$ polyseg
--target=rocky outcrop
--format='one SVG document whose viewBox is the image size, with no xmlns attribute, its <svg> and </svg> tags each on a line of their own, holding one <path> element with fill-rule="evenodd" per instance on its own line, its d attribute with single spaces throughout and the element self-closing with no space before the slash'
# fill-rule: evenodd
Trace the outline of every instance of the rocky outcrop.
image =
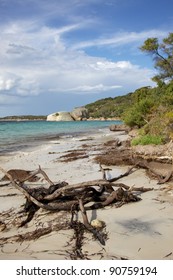
<svg viewBox="0 0 173 280">
<path fill-rule="evenodd" d="M 84 107 L 79 107 L 77 108 L 76 108 L 70 113 L 73 118 L 78 121 L 85 120 L 89 117 L 88 110 Z"/>
<path fill-rule="evenodd" d="M 129 132 L 130 130 L 131 129 L 127 126 L 123 124 L 116 125 L 118 124 L 113 124 L 109 127 L 110 131 L 122 131 Z"/>
<path fill-rule="evenodd" d="M 74 120 L 69 112 L 57 112 L 52 114 L 51 114 L 47 116 L 47 121 L 74 121 Z"/>
<path fill-rule="evenodd" d="M 106 119 L 104 117 L 96 118 L 90 117 L 89 116 L 88 121 L 105 121 Z"/>
<path fill-rule="evenodd" d="M 86 120 L 88 117 L 88 110 L 84 107 L 77 107 L 79 108 L 75 108 L 72 112 L 56 112 L 51 114 L 47 116 L 47 121 L 77 121 Z"/>
</svg>

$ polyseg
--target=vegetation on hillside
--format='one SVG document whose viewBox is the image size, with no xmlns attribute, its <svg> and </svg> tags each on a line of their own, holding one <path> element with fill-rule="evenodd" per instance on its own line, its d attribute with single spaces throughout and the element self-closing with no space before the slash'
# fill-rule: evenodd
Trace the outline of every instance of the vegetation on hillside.
<svg viewBox="0 0 173 280">
<path fill-rule="evenodd" d="M 18 120 L 32 120 L 30 121 L 35 120 L 46 120 L 47 116 L 38 115 L 34 116 L 36 115 L 23 115 L 19 116 L 8 116 L 0 118 L 0 120 L 8 120 L 6 121 L 11 120 L 15 120 L 13 121 Z"/>
<path fill-rule="evenodd" d="M 158 70 L 158 74 L 152 78 L 157 84 L 157 86 L 153 88 L 146 86 L 126 95 L 113 98 L 108 98 L 97 101 L 91 104 L 86 105 L 89 111 L 89 115 L 94 118 L 101 117 L 109 118 L 110 117 L 120 117 L 125 123 L 131 127 L 136 127 L 140 128 L 139 132 L 141 136 L 134 144 L 143 143 L 154 143 L 156 144 L 168 141 L 173 138 L 173 33 L 170 33 L 160 44 L 157 38 L 148 38 L 140 49 L 148 54 L 152 55 L 154 62 L 154 67 Z M 157 137 L 159 141 L 156 141 Z"/>
<path fill-rule="evenodd" d="M 102 99 L 90 104 L 88 104 L 85 106 L 88 110 L 89 112 L 89 116 L 94 118 L 98 118 L 102 117 L 107 118 L 121 117 L 122 113 L 130 106 L 132 105 L 131 93 L 128 94 L 123 96 L 119 96 L 114 98 L 108 98 Z"/>
</svg>

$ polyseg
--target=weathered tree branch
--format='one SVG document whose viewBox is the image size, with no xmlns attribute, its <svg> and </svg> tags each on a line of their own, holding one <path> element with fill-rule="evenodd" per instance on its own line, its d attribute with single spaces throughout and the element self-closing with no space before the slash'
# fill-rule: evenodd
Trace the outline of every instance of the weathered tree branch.
<svg viewBox="0 0 173 280">
<path fill-rule="evenodd" d="M 89 224 L 88 219 L 86 211 L 83 204 L 82 199 L 79 199 L 79 207 L 81 211 L 83 219 L 83 222 L 85 226 L 88 231 L 92 232 L 96 239 L 98 239 L 102 245 L 105 245 L 105 242 L 103 234 L 100 233 L 102 232 L 98 232 L 100 231 L 92 227 L 90 223 Z"/>
</svg>

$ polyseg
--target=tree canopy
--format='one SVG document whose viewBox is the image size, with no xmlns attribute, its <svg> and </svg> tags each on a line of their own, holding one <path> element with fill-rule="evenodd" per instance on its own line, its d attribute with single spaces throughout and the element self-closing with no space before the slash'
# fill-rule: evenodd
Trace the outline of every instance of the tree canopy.
<svg viewBox="0 0 173 280">
<path fill-rule="evenodd" d="M 153 81 L 157 82 L 159 86 L 162 82 L 173 80 L 173 33 L 169 33 L 168 37 L 164 38 L 161 43 L 159 43 L 158 38 L 148 38 L 140 48 L 141 50 L 142 51 L 148 54 L 152 55 L 153 59 L 155 62 L 155 67 L 158 71 L 158 75 L 157 75 L 153 77 Z"/>
</svg>

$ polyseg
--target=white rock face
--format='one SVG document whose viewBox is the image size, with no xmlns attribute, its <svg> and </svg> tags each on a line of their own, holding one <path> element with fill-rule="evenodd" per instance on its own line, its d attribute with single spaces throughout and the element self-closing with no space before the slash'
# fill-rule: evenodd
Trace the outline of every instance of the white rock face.
<svg viewBox="0 0 173 280">
<path fill-rule="evenodd" d="M 74 120 L 70 114 L 69 112 L 58 112 L 51 114 L 47 116 L 47 121 L 74 121 Z"/>
<path fill-rule="evenodd" d="M 75 108 L 72 112 L 56 112 L 51 114 L 47 116 L 47 121 L 77 121 L 86 120 L 88 117 L 88 110 L 84 107 L 77 107 L 79 108 Z"/>
</svg>

